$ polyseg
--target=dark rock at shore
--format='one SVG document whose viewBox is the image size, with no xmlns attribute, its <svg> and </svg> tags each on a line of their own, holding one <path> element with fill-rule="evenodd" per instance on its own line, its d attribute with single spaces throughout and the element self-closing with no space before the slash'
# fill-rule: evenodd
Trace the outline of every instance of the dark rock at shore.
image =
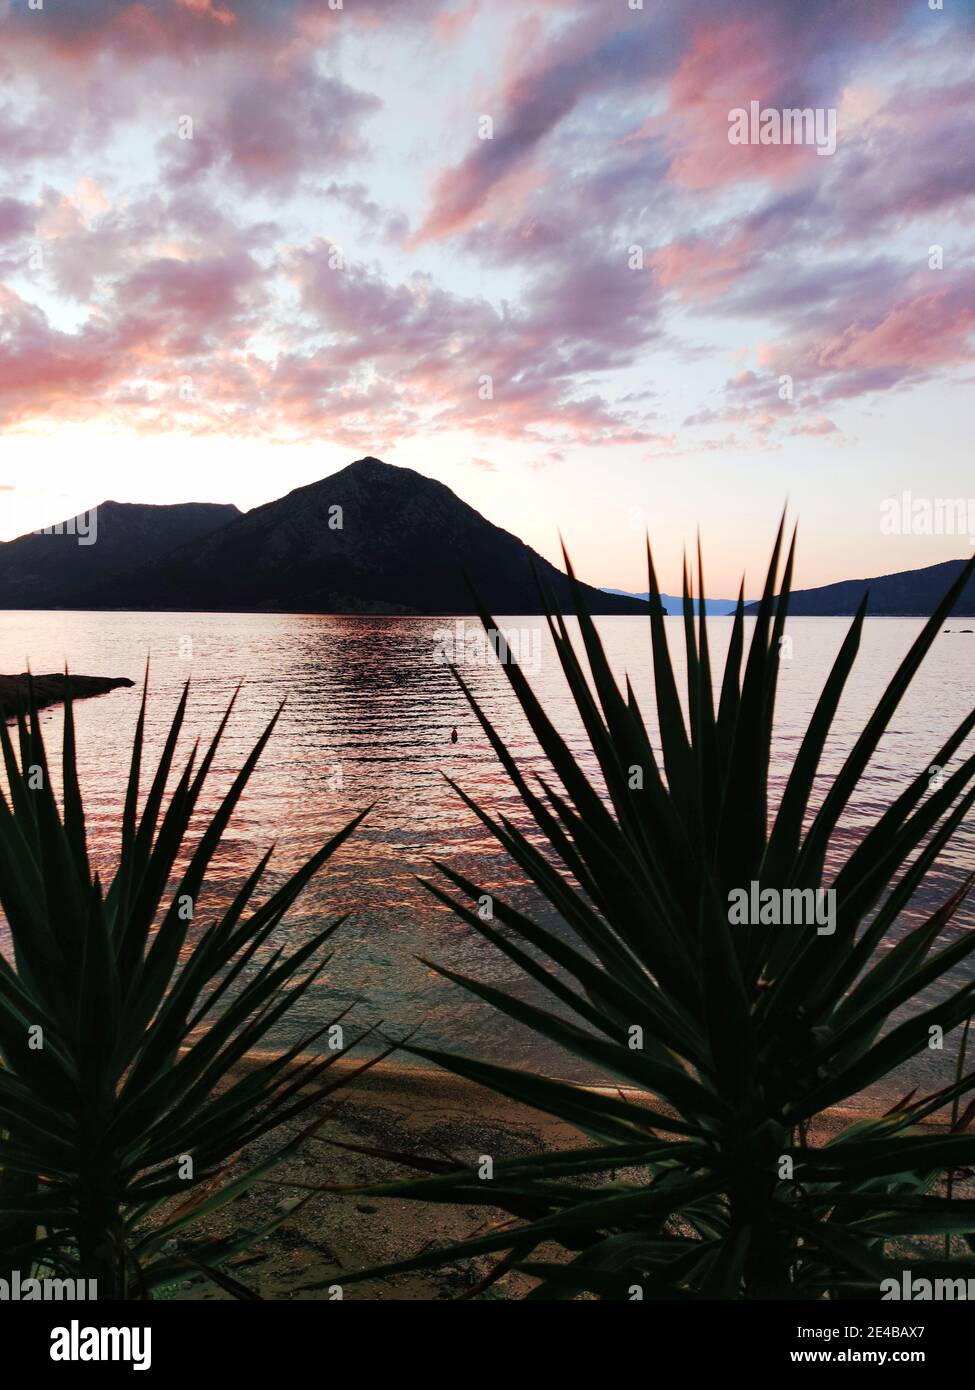
<svg viewBox="0 0 975 1390">
<path fill-rule="evenodd" d="M 0 713 L 5 718 L 13 718 L 19 708 L 27 709 L 29 701 L 27 672 L 16 675 L 0 675 Z M 120 687 L 132 687 L 136 682 L 127 678 L 117 678 L 71 675 L 69 679 L 73 699 L 83 699 L 103 694 Z M 39 709 L 63 702 L 65 695 L 65 674 L 33 675 L 33 684 L 36 703 Z"/>
</svg>

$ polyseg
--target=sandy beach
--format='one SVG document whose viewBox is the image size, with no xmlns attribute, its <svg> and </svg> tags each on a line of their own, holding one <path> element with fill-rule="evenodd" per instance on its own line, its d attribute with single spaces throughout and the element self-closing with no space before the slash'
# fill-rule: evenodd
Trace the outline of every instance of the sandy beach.
<svg viewBox="0 0 975 1390">
<path fill-rule="evenodd" d="M 321 1127 L 321 1141 L 306 1141 L 301 1154 L 208 1221 L 204 1229 L 214 1236 L 258 1228 L 293 1207 L 296 1211 L 249 1253 L 230 1261 L 226 1271 L 260 1297 L 278 1299 L 329 1299 L 329 1290 L 307 1287 L 324 1280 L 341 1286 L 344 1273 L 411 1256 L 430 1245 L 446 1245 L 508 1218 L 501 1211 L 336 1192 L 318 1193 L 298 1208 L 310 1185 L 357 1185 L 386 1182 L 411 1176 L 405 1167 L 335 1146 L 329 1140 L 473 1162 L 483 1153 L 502 1158 L 585 1143 L 573 1128 L 460 1078 L 430 1070 L 410 1070 L 386 1062 L 374 1068 L 337 1093 L 333 1116 Z M 484 1289 L 479 1286 L 499 1257 L 495 1255 L 431 1271 L 350 1285 L 341 1296 L 356 1299 L 436 1300 L 461 1298 L 508 1299 L 522 1297 L 532 1284 L 524 1277 L 510 1273 Z M 179 1299 L 225 1299 L 232 1296 L 198 1273 L 170 1295 Z M 864 1115 L 837 1109 L 822 1119 L 810 1136 L 817 1144 Z M 281 1139 L 252 1146 L 246 1155 L 250 1161 L 271 1152 Z"/>
<path fill-rule="evenodd" d="M 309 1183 L 347 1186 L 389 1182 L 414 1176 L 407 1167 L 338 1147 L 330 1141 L 474 1162 L 480 1154 L 510 1157 L 584 1142 L 572 1128 L 468 1082 L 442 1073 L 385 1065 L 370 1070 L 336 1094 L 333 1111 L 320 1130 L 320 1139 L 305 1142 L 300 1156 L 283 1164 L 272 1177 L 215 1215 L 203 1229 L 214 1236 L 262 1226 L 306 1197 Z M 445 1245 L 480 1231 L 491 1221 L 508 1219 L 502 1211 L 333 1192 L 317 1193 L 251 1252 L 227 1265 L 228 1272 L 264 1299 L 329 1299 L 328 1289 L 309 1290 L 304 1286 L 326 1279 L 341 1285 L 343 1273 L 411 1256 L 429 1245 Z M 497 1256 L 438 1270 L 349 1286 L 342 1297 L 370 1299 L 451 1299 L 472 1294 Z M 177 1298 L 210 1299 L 231 1297 L 198 1274 L 172 1295 Z M 481 1297 L 515 1298 L 530 1286 L 528 1281 L 510 1274 Z M 252 1161 L 281 1146 L 280 1135 L 250 1147 L 246 1156 Z"/>
</svg>

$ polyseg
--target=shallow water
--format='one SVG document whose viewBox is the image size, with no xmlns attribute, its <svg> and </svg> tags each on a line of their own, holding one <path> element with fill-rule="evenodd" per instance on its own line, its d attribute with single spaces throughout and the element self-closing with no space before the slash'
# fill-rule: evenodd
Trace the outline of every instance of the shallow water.
<svg viewBox="0 0 975 1390">
<path fill-rule="evenodd" d="M 353 1015 L 364 1023 L 382 1019 L 392 1032 L 420 1025 L 422 1041 L 558 1074 L 580 1075 L 577 1063 L 533 1040 L 418 962 L 419 954 L 494 982 L 512 982 L 513 967 L 415 883 L 438 857 L 533 908 L 535 896 L 443 779 L 446 773 L 488 808 L 518 813 L 518 800 L 444 663 L 444 655 L 463 656 L 463 672 L 522 765 L 542 770 L 542 756 L 472 620 L 273 615 L 0 612 L 0 672 L 70 670 L 140 679 L 148 653 L 152 657 L 147 748 L 159 749 L 184 680 L 191 678 L 191 698 L 182 751 L 212 733 L 239 680 L 245 681 L 211 779 L 210 804 L 227 785 L 280 700 L 287 700 L 280 722 L 231 826 L 202 907 L 217 908 L 273 840 L 277 842 L 270 887 L 361 808 L 374 804 L 365 824 L 310 887 L 281 930 L 298 940 L 326 915 L 353 914 L 334 938 L 334 955 L 320 988 L 310 992 L 289 1022 L 286 1040 L 307 1032 L 331 1008 L 362 997 Z M 836 853 L 861 835 L 969 710 L 975 689 L 975 640 L 949 621 L 900 708 L 845 817 Z M 120 809 L 140 692 L 137 687 L 80 703 L 76 708 L 82 787 L 90 819 L 92 855 L 109 871 L 117 848 Z M 790 622 L 791 658 L 784 661 L 776 712 L 775 777 L 781 788 L 817 695 L 848 625 L 846 620 L 805 618 Z M 835 770 L 922 623 L 912 619 L 873 619 L 866 624 L 858 665 L 849 683 L 821 774 Z M 577 748 L 587 747 L 548 637 L 538 618 L 501 619 L 551 716 Z M 648 718 L 652 710 L 647 624 L 644 618 L 610 617 L 596 620 L 616 672 L 629 672 Z M 975 819 L 969 817 L 929 880 L 917 910 L 943 899 L 975 861 Z M 932 1084 L 954 1066 L 952 1041 L 913 1065 L 910 1079 Z M 713 618 L 708 624 L 717 667 L 726 648 L 731 619 Z M 61 710 L 43 715 L 50 748 L 60 742 Z M 680 668 L 681 620 L 667 621 L 675 664 Z M 975 919 L 967 907 L 950 931 L 970 929 Z"/>
</svg>

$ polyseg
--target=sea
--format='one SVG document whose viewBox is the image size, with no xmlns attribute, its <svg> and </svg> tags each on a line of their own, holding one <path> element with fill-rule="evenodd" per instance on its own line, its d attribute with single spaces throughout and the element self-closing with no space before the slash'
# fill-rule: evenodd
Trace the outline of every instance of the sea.
<svg viewBox="0 0 975 1390">
<path fill-rule="evenodd" d="M 147 762 L 159 752 L 185 681 L 191 694 L 179 755 L 212 735 L 238 685 L 236 705 L 193 828 L 192 842 L 280 703 L 281 718 L 230 826 L 196 913 L 195 930 L 212 920 L 267 849 L 275 845 L 266 887 L 273 889 L 356 813 L 371 808 L 360 828 L 305 891 L 269 947 L 301 942 L 323 921 L 349 914 L 335 935 L 328 969 L 268 1045 L 292 1044 L 351 1003 L 349 1034 L 375 1024 L 386 1035 L 573 1079 L 598 1082 L 600 1075 L 500 1015 L 430 969 L 429 960 L 532 998 L 535 990 L 498 951 L 427 893 L 417 878 L 436 877 L 434 860 L 449 864 L 553 926 L 564 929 L 451 786 L 451 780 L 492 813 L 526 823 L 525 811 L 450 671 L 454 660 L 518 761 L 530 773 L 545 771 L 545 761 L 476 619 L 262 614 L 7 611 L 0 614 L 0 671 L 72 672 L 132 678 L 136 686 L 77 703 L 80 776 L 93 858 L 106 878 L 116 861 L 131 742 L 148 661 Z M 933 765 L 938 748 L 971 707 L 975 690 L 975 634 L 961 632 L 971 622 L 947 620 L 848 806 L 830 858 L 838 864 L 914 774 Z M 836 618 L 796 618 L 787 625 L 773 743 L 773 806 L 849 621 Z M 859 654 L 820 771 L 818 797 L 855 739 L 922 623 L 920 619 L 868 618 Z M 595 765 L 543 619 L 512 615 L 497 622 L 554 721 L 587 766 Z M 632 682 L 657 747 L 647 618 L 614 615 L 595 620 L 614 671 Z M 969 815 L 884 949 L 951 893 L 975 865 L 975 817 Z M 952 1037 L 856 1104 L 870 1107 L 915 1085 L 934 1086 L 953 1076 L 957 1045 Z M 731 631 L 731 618 L 708 618 L 713 659 L 719 671 Z M 54 707 L 41 717 L 49 752 L 60 745 L 63 711 Z M 674 664 L 684 673 L 682 620 L 665 621 Z M 967 903 L 943 935 L 946 942 L 975 927 L 975 908 Z M 948 985 L 938 982 L 925 997 L 940 999 Z M 0 921 L 0 949 L 10 948 Z M 951 764 L 974 750 L 971 740 Z"/>
</svg>

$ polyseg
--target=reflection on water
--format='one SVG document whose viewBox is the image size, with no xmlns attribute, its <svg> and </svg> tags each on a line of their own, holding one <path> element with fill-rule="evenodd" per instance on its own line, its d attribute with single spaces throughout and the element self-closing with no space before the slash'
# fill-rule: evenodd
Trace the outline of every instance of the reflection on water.
<svg viewBox="0 0 975 1390">
<path fill-rule="evenodd" d="M 463 651 L 465 675 L 515 754 L 527 768 L 542 767 L 542 758 L 498 668 L 454 619 L 272 615 L 84 613 L 1 613 L 0 672 L 61 670 L 139 678 L 148 653 L 152 664 L 147 747 L 159 749 L 183 682 L 191 677 L 191 700 L 182 751 L 212 733 L 239 680 L 245 681 L 212 777 L 207 810 L 227 784 L 281 699 L 288 703 L 229 832 L 202 908 L 218 908 L 272 840 L 277 843 L 269 889 L 357 811 L 373 805 L 365 824 L 302 898 L 281 930 L 298 939 L 326 914 L 353 913 L 335 938 L 334 957 L 319 989 L 306 996 L 288 1026 L 288 1038 L 310 1029 L 332 1003 L 362 997 L 355 1015 L 396 1029 L 420 1025 L 423 1041 L 563 1074 L 580 1074 L 571 1059 L 545 1049 L 418 963 L 418 954 L 531 993 L 501 956 L 425 893 L 415 880 L 438 857 L 536 910 L 535 896 L 445 782 L 445 773 L 490 808 L 518 814 L 518 802 L 442 659 Z M 940 635 L 849 808 L 842 839 L 859 837 L 969 710 L 975 685 L 975 635 Z M 110 869 L 118 840 L 119 817 L 139 688 L 80 703 L 77 709 L 81 776 L 96 862 Z M 792 659 L 783 662 L 774 753 L 776 784 L 780 789 L 847 622 L 840 619 L 796 619 L 789 625 Z M 918 620 L 875 619 L 867 621 L 861 651 L 822 771 L 834 771 L 920 625 Z M 516 630 L 535 687 L 562 732 L 582 751 L 586 745 L 543 623 L 537 618 L 509 618 L 502 627 Z M 647 624 L 644 618 L 610 617 L 597 620 L 615 670 L 629 672 L 648 718 L 652 711 Z M 970 817 L 932 876 L 920 907 L 942 899 L 971 865 L 975 825 Z M 947 1051 L 914 1064 L 913 1078 L 928 1083 L 948 1074 L 952 1060 Z M 730 619 L 710 619 L 713 653 L 720 663 L 730 633 Z M 60 741 L 61 711 L 43 715 L 48 742 Z M 676 664 L 681 667 L 679 619 L 667 623 Z M 950 934 L 973 924 L 968 910 Z"/>
</svg>

